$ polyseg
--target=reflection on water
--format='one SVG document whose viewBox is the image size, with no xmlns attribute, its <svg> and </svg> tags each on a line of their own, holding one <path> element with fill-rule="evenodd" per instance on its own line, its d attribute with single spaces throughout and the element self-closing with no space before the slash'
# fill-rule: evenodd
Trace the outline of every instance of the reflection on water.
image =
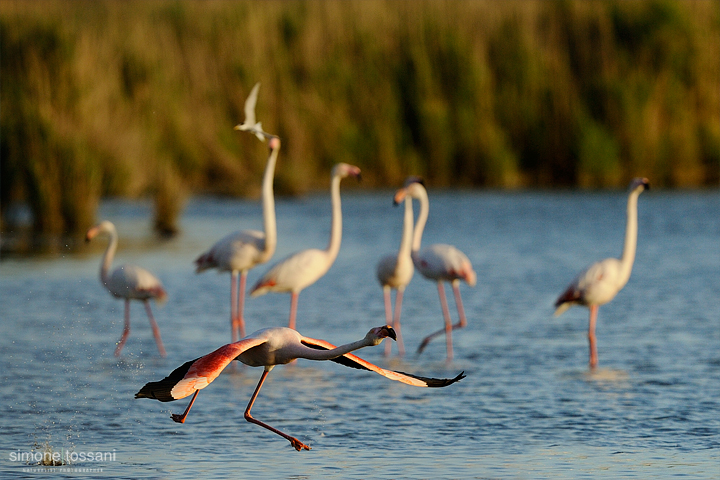
<svg viewBox="0 0 720 480">
<path fill-rule="evenodd" d="M 424 241 L 453 243 L 468 255 L 479 275 L 476 288 L 461 287 L 470 325 L 455 333 L 455 361 L 446 364 L 443 340 L 432 342 L 420 357 L 413 353 L 422 338 L 442 325 L 436 287 L 417 274 L 407 289 L 403 306 L 403 332 L 409 355 L 385 359 L 382 347 L 362 349 L 358 355 L 384 367 L 427 376 L 451 376 L 464 369 L 468 378 L 446 389 L 414 388 L 329 362 L 302 361 L 273 369 L 253 409 L 253 415 L 313 446 L 313 451 L 296 453 L 282 438 L 244 421 L 243 414 L 262 369 L 238 366 L 201 392 L 186 425 L 174 424 L 168 415 L 185 410 L 186 400 L 170 403 L 133 399 L 143 383 L 164 377 L 176 367 L 229 341 L 229 274 L 194 274 L 192 260 L 225 234 L 241 228 L 261 228 L 259 203 L 199 199 L 190 203 L 181 222 L 182 234 L 170 242 L 156 242 L 150 230 L 150 206 L 117 202 L 103 204 L 101 216 L 116 222 L 121 239 L 116 261 L 138 264 L 156 273 L 170 293 L 167 305 L 154 309 L 169 356 L 160 359 L 140 303 L 132 306 L 132 333 L 119 360 L 111 354 L 123 328 L 122 302 L 111 297 L 97 281 L 102 245 L 52 257 L 4 259 L 0 264 L 2 398 L 6 409 L 0 419 L 3 477 L 31 476 L 9 454 L 46 444 L 54 450 L 116 452 L 117 461 L 74 465 L 103 468 L 102 475 L 115 478 L 222 478 L 239 476 L 265 478 L 494 478 L 663 477 L 717 478 L 720 441 L 720 194 L 648 192 L 640 198 L 638 252 L 631 280 L 614 301 L 600 309 L 597 332 L 600 367 L 587 371 L 587 309 L 575 308 L 555 319 L 551 304 L 575 273 L 592 261 L 621 253 L 624 224 L 624 196 L 619 193 L 431 193 L 431 211 Z M 375 261 L 398 247 L 403 212 L 390 206 L 392 193 L 344 195 L 344 243 L 331 272 L 301 294 L 297 322 L 303 334 L 341 344 L 359 339 L 372 327 L 384 323 L 383 296 L 375 278 Z M 276 259 L 302 248 L 325 247 L 329 233 L 329 203 L 325 195 L 277 203 L 279 244 Z M 290 296 L 276 294 L 246 301 L 248 330 L 286 323 Z M 249 274 L 250 284 L 266 270 L 262 266 Z"/>
</svg>

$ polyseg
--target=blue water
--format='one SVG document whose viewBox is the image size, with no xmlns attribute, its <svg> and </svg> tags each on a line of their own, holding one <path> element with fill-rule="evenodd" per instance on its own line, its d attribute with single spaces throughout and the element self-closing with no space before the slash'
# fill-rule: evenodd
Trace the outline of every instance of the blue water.
<svg viewBox="0 0 720 480">
<path fill-rule="evenodd" d="M 600 367 L 592 374 L 587 367 L 587 309 L 575 307 L 557 319 L 552 316 L 554 300 L 576 273 L 592 261 L 620 254 L 624 232 L 625 192 L 430 192 L 431 212 L 423 243 L 452 243 L 469 255 L 478 273 L 477 287 L 461 286 L 470 325 L 455 334 L 455 361 L 447 364 L 443 339 L 434 340 L 420 357 L 413 353 L 422 338 L 442 325 L 436 287 L 416 273 L 405 294 L 402 329 L 409 355 L 384 359 L 382 346 L 360 350 L 358 355 L 381 366 L 426 376 L 449 377 L 464 369 L 468 378 L 445 389 L 419 389 L 329 362 L 302 361 L 273 369 L 253 409 L 254 416 L 310 444 L 312 451 L 296 452 L 287 441 L 243 419 L 243 412 L 262 370 L 243 366 L 223 375 L 201 393 L 186 424 L 172 423 L 168 414 L 183 412 L 186 400 L 166 404 L 132 397 L 147 381 L 159 380 L 179 365 L 229 342 L 229 274 L 194 274 L 192 260 L 225 234 L 240 228 L 261 228 L 260 205 L 252 201 L 196 199 L 189 203 L 181 220 L 182 235 L 169 242 L 155 240 L 150 230 L 151 208 L 145 203 L 105 202 L 99 216 L 115 221 L 121 237 L 116 263 L 136 263 L 154 272 L 165 283 L 170 299 L 163 307 L 153 306 L 169 356 L 160 359 L 142 306 L 132 305 L 132 332 L 119 360 L 112 354 L 122 329 L 123 304 L 102 288 L 97 277 L 104 242 L 99 240 L 78 252 L 31 258 L 5 258 L 0 263 L 1 353 L 0 477 L 30 478 L 46 476 L 133 478 L 655 478 L 720 478 L 720 192 L 649 191 L 640 196 L 638 250 L 632 277 L 622 292 L 600 311 L 597 329 Z M 329 273 L 299 296 L 298 328 L 303 334 L 341 344 L 362 338 L 369 328 L 385 323 L 382 296 L 374 272 L 377 259 L 398 247 L 403 210 L 391 206 L 392 192 L 350 192 L 343 196 L 344 234 L 340 255 Z M 277 202 L 279 244 L 274 261 L 298 249 L 327 245 L 330 209 L 327 194 Z M 271 294 L 246 301 L 248 330 L 287 324 L 289 295 Z M 80 454 L 96 452 L 115 456 L 45 469 L 17 460 L 21 454 L 47 451 Z M 267 269 L 263 265 L 250 273 L 250 284 Z"/>
</svg>

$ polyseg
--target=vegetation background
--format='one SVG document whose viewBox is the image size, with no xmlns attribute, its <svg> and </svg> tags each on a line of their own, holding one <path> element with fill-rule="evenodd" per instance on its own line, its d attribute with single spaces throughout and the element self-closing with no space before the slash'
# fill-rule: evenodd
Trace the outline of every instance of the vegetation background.
<svg viewBox="0 0 720 480">
<path fill-rule="evenodd" d="M 195 194 L 257 196 L 267 151 L 258 140 L 231 128 L 244 119 L 243 104 L 252 86 L 261 81 L 256 115 L 267 131 L 280 135 L 283 145 L 276 176 L 277 193 L 297 194 L 327 186 L 330 167 L 341 160 L 360 166 L 369 187 L 398 186 L 409 173 L 423 175 L 431 187 L 624 187 L 631 176 L 645 175 L 660 187 L 717 186 L 720 179 L 720 1 L 376 1 L 0 1 L 0 221 L 3 231 L 13 228 L 6 214 L 11 205 L 24 202 L 31 207 L 35 232 L 48 234 L 81 233 L 92 223 L 101 196 L 154 197 L 157 230 L 171 233 L 186 197 Z"/>
</svg>

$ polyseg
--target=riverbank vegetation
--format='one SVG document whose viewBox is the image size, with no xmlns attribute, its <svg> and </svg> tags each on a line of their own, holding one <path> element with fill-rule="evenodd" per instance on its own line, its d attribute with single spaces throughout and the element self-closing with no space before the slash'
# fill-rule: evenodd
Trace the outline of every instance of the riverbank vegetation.
<svg viewBox="0 0 720 480">
<path fill-rule="evenodd" d="M 172 232 L 186 196 L 193 194 L 258 196 L 266 149 L 256 138 L 231 129 L 244 119 L 243 104 L 255 81 L 262 82 L 256 112 L 265 129 L 284 141 L 275 179 L 278 194 L 297 194 L 327 186 L 330 167 L 340 160 L 361 166 L 366 187 L 398 186 L 409 173 L 423 175 L 431 187 L 622 187 L 634 175 L 650 176 L 654 185 L 669 187 L 718 186 L 720 165 L 720 1 L 452 1 L 101 1 L 93 2 L 1 0 L 0 5 L 0 210 L 7 230 L 7 208 L 15 202 L 28 203 L 37 233 L 83 232 L 92 222 L 101 196 L 153 197 L 158 231 Z"/>
</svg>

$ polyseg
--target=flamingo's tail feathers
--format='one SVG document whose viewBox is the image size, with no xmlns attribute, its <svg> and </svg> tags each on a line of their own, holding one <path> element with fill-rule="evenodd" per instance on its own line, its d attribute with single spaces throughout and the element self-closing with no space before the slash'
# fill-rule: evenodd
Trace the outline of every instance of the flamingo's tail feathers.
<svg viewBox="0 0 720 480">
<path fill-rule="evenodd" d="M 177 400 L 185 397 L 175 397 L 172 393 L 173 388 L 183 379 L 191 367 L 198 359 L 194 359 L 185 363 L 176 369 L 162 380 L 155 382 L 149 382 L 144 386 L 135 394 L 135 398 L 149 398 L 158 400 L 162 402 L 167 402 Z"/>
<path fill-rule="evenodd" d="M 572 306 L 572 303 L 568 302 L 564 303 L 560 303 L 559 305 L 556 305 L 556 309 L 553 316 L 557 317 L 559 316 L 567 310 Z"/>
<path fill-rule="evenodd" d="M 212 268 L 216 266 L 215 262 L 213 258 L 212 252 L 207 252 L 198 257 L 194 262 L 196 266 L 196 273 L 200 273 L 208 269 Z"/>
<path fill-rule="evenodd" d="M 468 265 L 465 271 L 465 275 L 464 278 L 468 285 L 472 287 L 476 285 L 477 277 L 476 273 L 473 269 L 472 266 Z"/>
<path fill-rule="evenodd" d="M 272 287 L 276 285 L 275 281 L 271 279 L 267 280 L 262 279 L 251 289 L 250 293 L 251 297 L 256 297 L 261 296 L 269 292 Z"/>
<path fill-rule="evenodd" d="M 167 301 L 168 297 L 168 295 L 165 289 L 161 286 L 158 286 L 152 289 L 154 299 L 157 305 L 162 305 Z"/>
<path fill-rule="evenodd" d="M 573 305 L 579 303 L 581 299 L 581 294 L 575 287 L 574 289 L 572 284 L 556 301 L 554 305 L 556 308 L 554 315 L 559 316 Z"/>
</svg>

